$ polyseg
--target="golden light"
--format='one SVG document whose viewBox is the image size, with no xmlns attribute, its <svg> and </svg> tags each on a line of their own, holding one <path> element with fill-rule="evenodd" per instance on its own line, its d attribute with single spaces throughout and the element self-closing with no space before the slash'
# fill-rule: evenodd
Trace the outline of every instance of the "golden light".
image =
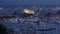
<svg viewBox="0 0 60 34">
<path fill-rule="evenodd" d="M 24 9 L 23 12 L 24 13 L 30 14 L 34 14 L 34 10 Z"/>
</svg>

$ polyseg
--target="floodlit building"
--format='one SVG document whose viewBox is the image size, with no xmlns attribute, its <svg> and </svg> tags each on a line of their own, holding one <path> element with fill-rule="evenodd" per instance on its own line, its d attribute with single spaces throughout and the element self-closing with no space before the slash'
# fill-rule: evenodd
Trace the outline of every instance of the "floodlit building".
<svg viewBox="0 0 60 34">
<path fill-rule="evenodd" d="M 23 13 L 30 14 L 35 14 L 34 10 L 25 9 L 24 8 Z"/>
</svg>

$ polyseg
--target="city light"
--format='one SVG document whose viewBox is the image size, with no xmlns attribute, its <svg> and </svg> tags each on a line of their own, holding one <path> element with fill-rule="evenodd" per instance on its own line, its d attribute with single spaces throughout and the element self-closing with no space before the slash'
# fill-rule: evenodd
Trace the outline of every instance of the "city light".
<svg viewBox="0 0 60 34">
<path fill-rule="evenodd" d="M 25 9 L 24 8 L 23 13 L 32 14 L 34 14 L 34 11 L 33 10 Z"/>
</svg>

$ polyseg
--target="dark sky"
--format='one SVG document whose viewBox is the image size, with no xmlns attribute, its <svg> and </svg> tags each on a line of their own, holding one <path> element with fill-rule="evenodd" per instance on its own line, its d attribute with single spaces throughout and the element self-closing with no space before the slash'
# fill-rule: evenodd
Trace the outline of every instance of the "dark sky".
<svg viewBox="0 0 60 34">
<path fill-rule="evenodd" d="M 60 0 L 0 0 L 0 5 L 19 5 L 23 4 L 21 5 L 28 4 L 26 5 L 31 4 L 39 4 L 37 5 L 42 4 L 44 5 L 45 4 L 49 5 L 47 4 L 57 4 L 55 5 L 59 4 L 58 5 L 60 4 Z"/>
</svg>

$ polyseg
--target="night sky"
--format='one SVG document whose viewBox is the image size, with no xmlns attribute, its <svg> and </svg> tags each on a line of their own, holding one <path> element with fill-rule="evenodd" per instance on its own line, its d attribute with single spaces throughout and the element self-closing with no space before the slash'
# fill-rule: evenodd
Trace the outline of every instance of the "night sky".
<svg viewBox="0 0 60 34">
<path fill-rule="evenodd" d="M 37 5 L 41 5 L 39 4 L 46 5 L 50 4 L 54 5 L 52 4 L 59 5 L 60 4 L 60 0 L 0 0 L 0 5 L 26 5 L 24 4 L 29 5 L 30 3 L 30 5 L 34 4 Z"/>
</svg>

